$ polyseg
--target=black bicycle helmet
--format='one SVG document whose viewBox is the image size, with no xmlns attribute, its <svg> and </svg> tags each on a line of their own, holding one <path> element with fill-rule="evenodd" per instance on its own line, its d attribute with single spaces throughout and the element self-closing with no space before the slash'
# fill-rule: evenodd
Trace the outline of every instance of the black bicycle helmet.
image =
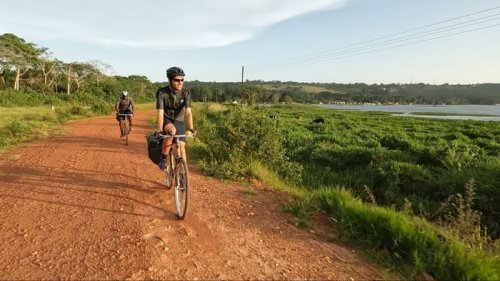
<svg viewBox="0 0 500 281">
<path fill-rule="evenodd" d="M 185 73 L 181 68 L 177 67 L 172 67 L 168 69 L 167 68 L 166 74 L 168 79 L 170 80 L 176 77 L 177 76 L 185 76 Z"/>
</svg>

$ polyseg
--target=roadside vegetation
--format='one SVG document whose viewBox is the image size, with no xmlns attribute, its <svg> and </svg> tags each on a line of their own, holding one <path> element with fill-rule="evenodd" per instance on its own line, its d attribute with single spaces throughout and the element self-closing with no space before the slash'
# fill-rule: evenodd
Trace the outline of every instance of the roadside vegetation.
<svg viewBox="0 0 500 281">
<path fill-rule="evenodd" d="M 86 93 L 80 93 L 69 96 L 53 94 L 47 94 L 43 95 L 32 91 L 20 91 L 8 90 L 6 91 L 0 91 L 0 150 L 6 149 L 30 140 L 42 138 L 57 135 L 62 133 L 62 128 L 60 125 L 66 121 L 73 119 L 79 119 L 98 115 L 102 115 L 111 113 L 113 109 L 113 105 L 101 97 Z"/>
<path fill-rule="evenodd" d="M 494 122 L 401 118 L 384 113 L 351 112 L 303 106 L 285 106 L 243 109 L 237 106 L 198 105 L 196 109 L 196 125 L 200 132 L 199 137 L 205 145 L 199 144 L 194 147 L 200 167 L 208 174 L 220 178 L 238 180 L 255 177 L 291 194 L 294 199 L 284 203 L 284 208 L 297 216 L 301 225 L 308 225 L 307 218 L 316 212 L 328 214 L 337 230 L 337 239 L 346 239 L 372 249 L 380 260 L 388 260 L 408 278 L 419 278 L 424 272 L 440 280 L 496 280 L 500 278 L 499 238 L 500 174 L 500 123 Z M 312 120 L 323 119 L 319 124 Z"/>
</svg>

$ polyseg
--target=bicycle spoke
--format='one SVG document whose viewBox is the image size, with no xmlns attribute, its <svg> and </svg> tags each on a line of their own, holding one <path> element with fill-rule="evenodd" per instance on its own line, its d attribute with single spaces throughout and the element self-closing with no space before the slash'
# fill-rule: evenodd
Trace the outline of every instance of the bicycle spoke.
<svg viewBox="0 0 500 281">
<path fill-rule="evenodd" d="M 188 197 L 189 183 L 187 166 L 185 160 L 181 159 L 177 164 L 176 170 L 175 193 L 175 197 L 176 211 L 178 219 L 184 219 L 187 212 L 188 204 Z"/>
</svg>

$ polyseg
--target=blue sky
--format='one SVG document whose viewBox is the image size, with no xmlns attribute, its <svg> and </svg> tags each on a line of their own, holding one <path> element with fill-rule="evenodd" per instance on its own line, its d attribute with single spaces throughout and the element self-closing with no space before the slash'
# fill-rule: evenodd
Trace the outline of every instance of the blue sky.
<svg viewBox="0 0 500 281">
<path fill-rule="evenodd" d="M 180 66 L 187 72 L 186 80 L 237 82 L 241 80 L 241 66 L 245 66 L 245 79 L 251 79 L 310 82 L 361 83 L 422 83 L 439 84 L 500 83 L 500 0 L 494 0 L 254 0 L 250 1 L 224 0 L 197 0 L 185 1 L 151 0 L 140 1 L 124 0 L 91 0 L 81 1 L 59 0 L 3 0 L 0 21 L 0 34 L 13 33 L 39 46 L 47 47 L 54 57 L 67 62 L 77 61 L 82 62 L 97 60 L 111 66 L 113 74 L 125 76 L 132 75 L 144 75 L 154 82 L 165 81 L 165 69 L 171 66 Z"/>
</svg>

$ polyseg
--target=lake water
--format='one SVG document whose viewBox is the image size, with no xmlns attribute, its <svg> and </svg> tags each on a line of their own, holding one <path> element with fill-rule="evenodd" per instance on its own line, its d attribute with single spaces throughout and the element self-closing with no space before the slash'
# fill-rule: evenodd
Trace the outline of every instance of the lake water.
<svg viewBox="0 0 500 281">
<path fill-rule="evenodd" d="M 402 116 L 426 118 L 445 119 L 475 120 L 488 121 L 500 121 L 500 105 L 448 105 L 444 106 L 422 105 L 357 105 L 326 104 L 319 106 L 342 110 L 378 111 L 399 113 L 403 114 L 397 114 L 398 116 Z M 414 115 L 415 112 L 451 113 L 457 115 L 449 116 L 423 115 Z M 472 116 L 476 114 L 479 115 L 494 115 L 492 116 Z"/>
</svg>

